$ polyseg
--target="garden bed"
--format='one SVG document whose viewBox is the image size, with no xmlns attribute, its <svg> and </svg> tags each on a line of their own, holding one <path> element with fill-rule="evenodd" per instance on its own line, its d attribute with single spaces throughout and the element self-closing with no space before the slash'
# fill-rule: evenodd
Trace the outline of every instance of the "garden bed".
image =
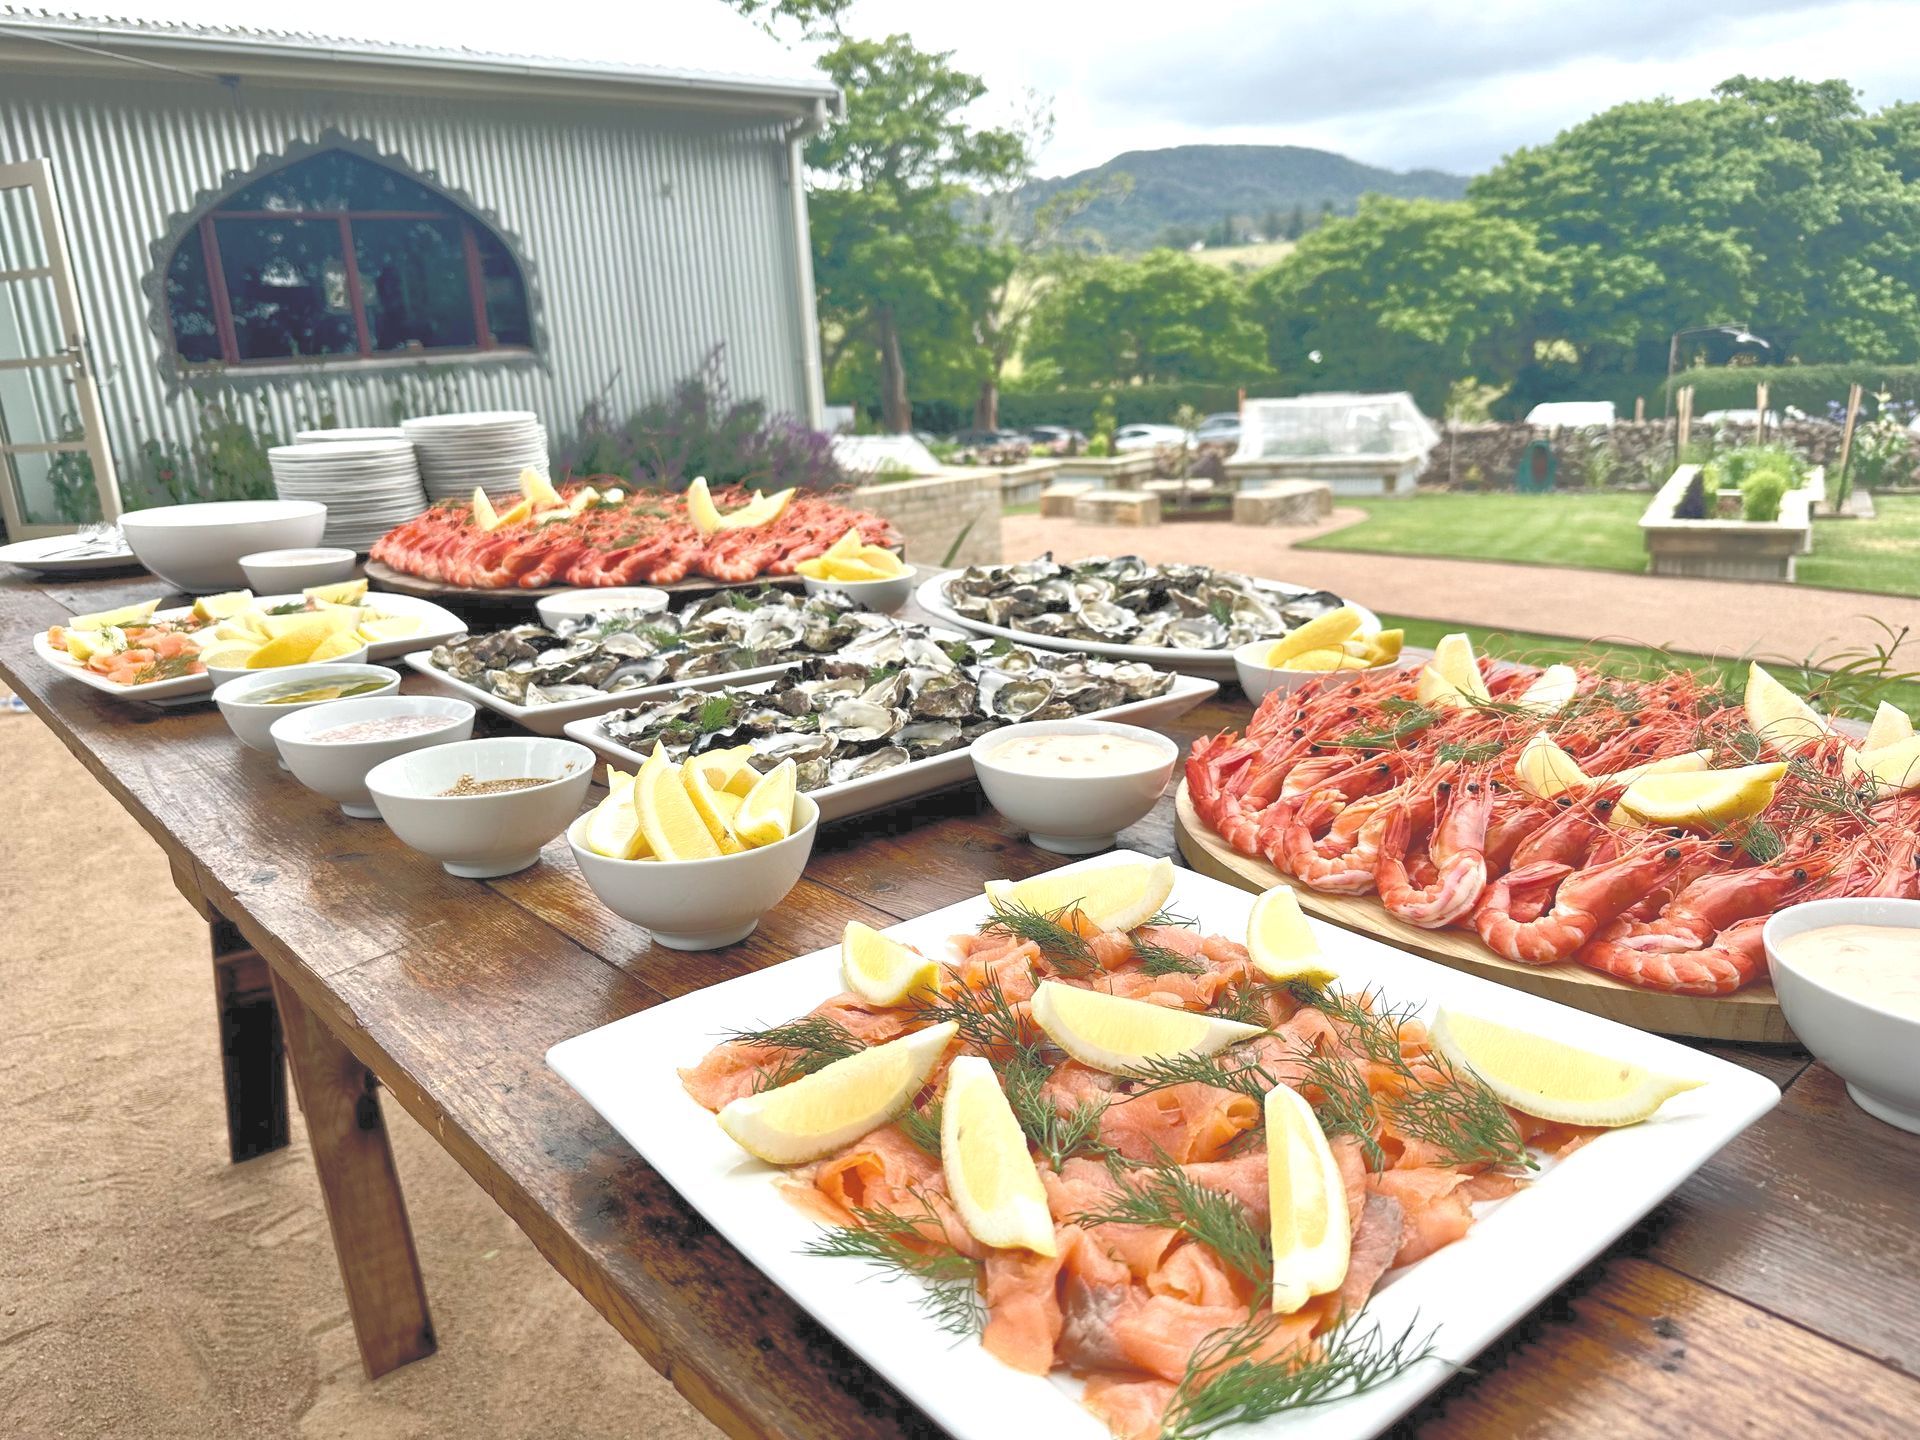
<svg viewBox="0 0 1920 1440">
<path fill-rule="evenodd" d="M 1681 518 L 1702 477 L 1700 466 L 1684 465 L 1677 468 L 1648 505 L 1639 523 L 1652 574 L 1720 579 L 1794 581 L 1797 558 L 1813 548 L 1813 510 L 1824 498 L 1824 470 L 1816 466 L 1799 486 L 1781 496 L 1777 519 Z"/>
</svg>

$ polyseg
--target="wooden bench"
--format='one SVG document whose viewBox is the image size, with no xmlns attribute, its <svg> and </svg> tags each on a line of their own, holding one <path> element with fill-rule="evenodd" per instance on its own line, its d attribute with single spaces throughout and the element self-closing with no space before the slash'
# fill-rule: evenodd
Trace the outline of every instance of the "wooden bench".
<svg viewBox="0 0 1920 1440">
<path fill-rule="evenodd" d="M 1100 487 L 1096 481 L 1057 481 L 1039 493 L 1039 515 L 1044 518 L 1074 518 L 1075 504 L 1080 497 L 1098 491 Z"/>
<path fill-rule="evenodd" d="M 1270 482 L 1237 490 L 1233 498 L 1232 517 L 1236 524 L 1267 526 L 1299 526 L 1315 524 L 1329 515 L 1333 507 L 1333 488 L 1328 482 L 1297 479 Z"/>
<path fill-rule="evenodd" d="M 1082 523 L 1139 526 L 1153 526 L 1161 523 L 1161 503 L 1159 495 L 1146 492 L 1097 490 L 1075 497 L 1073 513 L 1074 520 Z"/>
</svg>

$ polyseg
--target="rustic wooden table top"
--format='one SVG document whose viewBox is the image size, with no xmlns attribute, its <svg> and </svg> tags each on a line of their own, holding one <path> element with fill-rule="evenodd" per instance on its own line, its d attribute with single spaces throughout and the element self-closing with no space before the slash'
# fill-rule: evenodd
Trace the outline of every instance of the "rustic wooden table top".
<svg viewBox="0 0 1920 1440">
<path fill-rule="evenodd" d="M 825 828 L 803 882 L 743 945 L 699 956 L 660 949 L 594 900 L 558 839 L 533 869 L 488 883 L 455 879 L 373 822 L 353 820 L 235 741 L 212 706 L 159 712 L 54 676 L 29 650 L 31 635 L 71 614 L 146 597 L 153 580 L 41 586 L 0 581 L 0 673 L 167 852 L 181 885 L 227 916 L 292 991 L 510 1214 L 546 1256 L 655 1368 L 728 1433 L 770 1437 L 878 1437 L 929 1433 L 927 1419 L 740 1258 L 543 1063 L 549 1045 L 687 991 L 836 942 L 850 918 L 882 926 L 976 894 L 985 879 L 1043 871 L 1058 861 L 1029 845 L 969 787 Z M 1408 1430 L 1435 1435 L 1911 1434 L 1920 1402 L 1920 1142 L 1854 1108 L 1836 1075 L 1798 1050 L 1714 1047 L 1785 1087 L 1783 1102 L 1409 1418 Z M 1179 740 L 1244 721 L 1246 704 L 1231 692 L 1170 729 Z M 1152 853 L 1172 854 L 1170 799 L 1121 842 Z"/>
</svg>

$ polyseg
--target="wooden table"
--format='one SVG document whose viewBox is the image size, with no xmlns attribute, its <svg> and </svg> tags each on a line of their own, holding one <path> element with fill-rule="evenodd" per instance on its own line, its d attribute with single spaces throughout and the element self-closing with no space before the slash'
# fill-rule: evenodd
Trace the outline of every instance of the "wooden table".
<svg viewBox="0 0 1920 1440">
<path fill-rule="evenodd" d="M 179 889 L 209 922 L 234 1159 L 286 1143 L 283 1051 L 300 1097 L 363 1360 L 372 1377 L 432 1352 L 433 1328 L 377 1092 L 381 1086 L 446 1148 L 640 1354 L 726 1432 L 753 1437 L 875 1437 L 930 1433 L 926 1418 L 748 1266 L 542 1062 L 547 1046 L 670 997 L 835 942 L 849 918 L 882 926 L 976 894 L 986 878 L 1029 875 L 1058 862 L 1028 845 L 969 788 L 825 829 L 804 881 L 746 944 L 703 956 L 666 951 L 598 905 L 557 840 L 534 869 L 491 882 L 457 881 L 373 822 L 351 820 L 233 739 L 211 706 L 161 713 L 55 677 L 29 652 L 30 635 L 67 615 L 146 597 L 154 582 L 104 581 L 45 589 L 0 582 L 0 673 L 166 851 Z M 1408 1428 L 1429 1435 L 1913 1435 L 1920 1387 L 1920 1142 L 1853 1108 L 1834 1074 L 1796 1050 L 1715 1050 L 1785 1086 L 1783 1103 L 1411 1417 Z M 1172 730 L 1179 739 L 1243 721 L 1247 707 L 1234 696 L 1196 711 Z M 1168 802 L 1122 842 L 1155 853 L 1172 853 Z"/>
</svg>

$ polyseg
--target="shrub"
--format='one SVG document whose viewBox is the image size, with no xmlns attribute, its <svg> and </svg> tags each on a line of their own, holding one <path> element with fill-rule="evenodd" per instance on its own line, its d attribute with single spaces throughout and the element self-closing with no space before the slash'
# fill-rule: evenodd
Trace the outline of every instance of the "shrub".
<svg viewBox="0 0 1920 1440">
<path fill-rule="evenodd" d="M 271 412 L 266 394 L 256 393 L 248 404 L 237 397 L 213 396 L 202 401 L 196 414 L 193 438 L 187 447 L 172 441 L 149 438 L 140 443 L 141 465 L 124 489 L 135 507 L 213 501 L 274 498 L 275 491 L 266 451 L 281 442 L 272 429 Z"/>
<path fill-rule="evenodd" d="M 1793 481 L 1785 468 L 1767 467 L 1750 471 L 1740 482 L 1742 518 L 1751 522 L 1770 522 L 1778 520 L 1783 500 Z"/>
<path fill-rule="evenodd" d="M 1750 478 L 1765 473 L 1777 473 L 1783 478 L 1782 490 L 1796 488 L 1805 482 L 1807 464 L 1793 451 L 1781 444 L 1739 446 L 1719 452 L 1705 463 L 1704 472 L 1708 484 L 1715 489 L 1745 489 Z"/>
</svg>

